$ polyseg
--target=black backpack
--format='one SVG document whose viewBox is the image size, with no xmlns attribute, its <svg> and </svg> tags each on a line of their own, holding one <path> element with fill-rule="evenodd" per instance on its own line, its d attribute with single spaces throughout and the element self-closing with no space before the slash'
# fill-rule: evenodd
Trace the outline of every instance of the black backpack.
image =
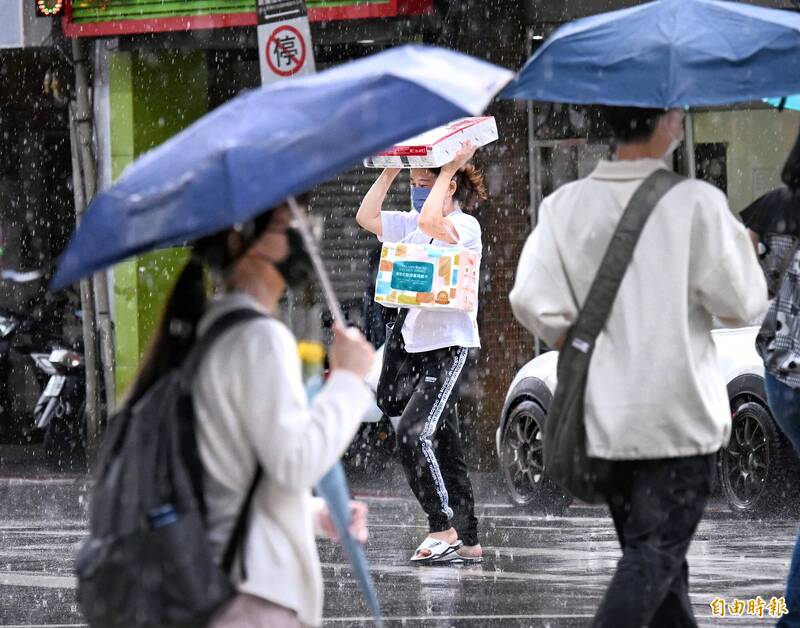
<svg viewBox="0 0 800 628">
<path fill-rule="evenodd" d="M 265 316 L 252 309 L 239 309 L 223 315 L 198 339 L 181 367 L 173 369 L 157 381 L 136 403 L 122 407 L 110 421 L 98 458 L 97 475 L 91 498 L 89 538 L 83 543 L 76 560 L 78 602 L 90 626 L 106 628 L 132 628 L 205 625 L 216 610 L 236 593 L 228 574 L 245 535 L 250 504 L 262 470 L 259 466 L 240 511 L 221 565 L 215 564 L 206 537 L 201 466 L 195 438 L 191 385 L 196 370 L 209 348 L 225 331 L 242 322 Z"/>
</svg>

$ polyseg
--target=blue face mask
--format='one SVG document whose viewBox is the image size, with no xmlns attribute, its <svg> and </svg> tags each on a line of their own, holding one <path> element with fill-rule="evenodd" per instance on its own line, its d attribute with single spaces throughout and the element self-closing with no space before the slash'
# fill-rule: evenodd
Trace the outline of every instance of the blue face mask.
<svg viewBox="0 0 800 628">
<path fill-rule="evenodd" d="M 431 191 L 431 188 L 426 188 L 411 186 L 411 199 L 412 205 L 416 211 L 421 211 L 425 201 L 428 197 Z"/>
</svg>

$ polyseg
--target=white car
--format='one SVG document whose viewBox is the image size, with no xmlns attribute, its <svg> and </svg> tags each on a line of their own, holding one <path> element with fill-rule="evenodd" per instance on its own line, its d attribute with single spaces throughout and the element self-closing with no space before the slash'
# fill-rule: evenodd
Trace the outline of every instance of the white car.
<svg viewBox="0 0 800 628">
<path fill-rule="evenodd" d="M 732 434 L 728 445 L 719 455 L 719 485 L 733 512 L 743 515 L 760 516 L 782 513 L 800 504 L 797 488 L 800 466 L 791 446 L 774 423 L 766 401 L 763 364 L 754 347 L 758 326 L 738 329 L 720 329 L 712 331 L 717 350 L 720 367 L 726 379 L 731 406 Z M 563 512 L 572 501 L 544 472 L 542 461 L 542 431 L 556 384 L 557 352 L 551 351 L 536 357 L 520 370 L 509 388 L 496 437 L 498 460 L 507 491 L 513 502 L 555 513 Z"/>
</svg>

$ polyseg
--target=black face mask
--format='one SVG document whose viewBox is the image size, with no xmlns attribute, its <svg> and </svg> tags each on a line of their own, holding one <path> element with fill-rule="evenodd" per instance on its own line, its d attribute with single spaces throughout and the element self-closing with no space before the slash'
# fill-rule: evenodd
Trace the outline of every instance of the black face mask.
<svg viewBox="0 0 800 628">
<path fill-rule="evenodd" d="M 286 283 L 287 287 L 291 289 L 297 289 L 302 287 L 309 282 L 313 274 L 313 265 L 310 257 L 306 249 L 300 232 L 294 228 L 289 228 L 286 232 L 289 244 L 289 254 L 285 259 L 279 262 L 275 263 L 275 267 L 281 275 Z"/>
</svg>

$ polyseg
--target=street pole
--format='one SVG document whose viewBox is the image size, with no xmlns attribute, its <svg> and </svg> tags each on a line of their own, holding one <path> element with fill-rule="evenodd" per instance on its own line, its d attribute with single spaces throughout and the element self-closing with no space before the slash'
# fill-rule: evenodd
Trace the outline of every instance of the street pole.
<svg viewBox="0 0 800 628">
<path fill-rule="evenodd" d="M 84 360 L 86 387 L 85 423 L 87 460 L 92 460 L 98 446 L 99 434 L 97 375 L 97 363 L 93 285 L 87 278 L 80 281 L 80 293 L 82 312 L 82 327 L 84 342 Z M 76 116 L 71 102 L 68 108 L 68 119 L 71 151 L 73 186 L 76 215 L 76 224 L 79 224 L 86 206 L 83 181 L 77 139 Z"/>
<path fill-rule="evenodd" d="M 80 282 L 83 313 L 84 352 L 86 375 L 86 427 L 87 451 L 89 460 L 98 447 L 102 417 L 100 381 L 97 375 L 101 369 L 104 387 L 106 413 L 111 412 L 115 401 L 113 340 L 111 323 L 107 277 L 102 272 Z M 92 114 L 89 97 L 88 60 L 80 39 L 73 38 L 71 44 L 75 76 L 75 97 L 69 108 L 70 135 L 72 148 L 76 206 L 76 221 L 80 222 L 83 212 L 97 191 L 97 173 L 94 149 Z"/>
<path fill-rule="evenodd" d="M 292 77 L 316 73 L 311 33 L 304 0 L 256 0 L 257 32 L 261 80 L 263 85 L 278 81 L 288 80 Z M 309 324 L 310 310 L 295 307 L 297 295 L 294 291 L 288 289 L 285 301 L 281 304 L 281 313 L 290 328 L 297 331 L 299 327 L 304 335 L 311 328 Z M 288 49 L 302 51 L 298 57 L 290 54 L 281 54 Z M 337 301 L 336 308 L 340 309 Z"/>
<path fill-rule="evenodd" d="M 80 163 L 83 179 L 85 206 L 93 199 L 97 188 L 97 172 L 94 151 L 92 113 L 89 98 L 88 60 L 80 38 L 73 38 L 71 42 L 75 76 L 75 113 Z M 109 414 L 113 409 L 115 401 L 113 334 L 110 312 L 110 302 L 107 276 L 105 272 L 97 272 L 92 278 L 95 307 L 96 326 L 99 338 L 100 352 L 100 363 L 102 370 L 105 395 L 106 410 Z"/>
</svg>

